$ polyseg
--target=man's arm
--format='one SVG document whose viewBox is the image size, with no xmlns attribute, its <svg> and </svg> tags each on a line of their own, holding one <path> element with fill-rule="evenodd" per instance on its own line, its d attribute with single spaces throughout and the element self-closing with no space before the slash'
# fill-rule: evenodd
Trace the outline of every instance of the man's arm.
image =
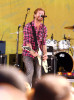
<svg viewBox="0 0 74 100">
<path fill-rule="evenodd" d="M 36 57 L 38 54 L 37 52 L 33 52 L 32 50 L 31 39 L 31 31 L 27 30 L 31 28 L 31 27 L 28 23 L 24 28 L 23 34 L 24 33 L 23 46 L 29 46 L 31 49 L 31 51 L 29 51 L 32 56 Z"/>
<path fill-rule="evenodd" d="M 43 60 L 47 60 L 48 56 L 47 58 L 47 49 L 46 45 L 43 45 Z"/>
<path fill-rule="evenodd" d="M 33 51 L 32 49 L 32 45 L 29 43 L 25 45 L 28 46 L 31 48 L 31 51 L 29 51 L 31 55 L 35 57 L 38 56 L 38 53 Z"/>
<path fill-rule="evenodd" d="M 42 42 L 43 46 L 43 60 L 47 60 L 48 56 L 47 58 L 47 51 L 46 40 L 47 34 L 47 30 L 46 26 L 44 26 L 44 30 L 43 37 L 43 44 Z M 42 50 L 42 47 L 41 48 Z"/>
</svg>

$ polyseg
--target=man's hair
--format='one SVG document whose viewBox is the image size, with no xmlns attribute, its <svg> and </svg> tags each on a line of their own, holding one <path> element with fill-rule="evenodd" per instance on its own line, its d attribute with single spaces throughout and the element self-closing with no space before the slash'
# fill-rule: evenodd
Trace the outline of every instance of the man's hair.
<svg viewBox="0 0 74 100">
<path fill-rule="evenodd" d="M 47 75 L 43 77 L 42 77 L 40 81 L 36 84 L 35 88 L 35 92 L 33 98 L 33 100 L 70 100 L 70 91 L 71 93 L 70 88 L 71 88 L 70 83 L 66 80 L 67 79 L 61 76 L 58 76 L 54 75 L 56 76 L 52 75 Z"/>
<path fill-rule="evenodd" d="M 26 81 L 27 83 L 26 76 L 22 73 L 24 72 L 20 72 L 17 68 L 15 68 L 12 66 L 0 66 L 0 84 L 8 84 L 13 86 L 18 89 L 22 91 L 25 91 L 26 90 L 25 83 Z"/>
<path fill-rule="evenodd" d="M 44 16 L 45 14 L 45 10 L 42 9 L 42 8 L 38 8 L 34 11 L 34 15 L 37 14 L 38 11 L 44 11 Z M 34 17 L 34 16 L 33 15 L 33 17 Z"/>
</svg>

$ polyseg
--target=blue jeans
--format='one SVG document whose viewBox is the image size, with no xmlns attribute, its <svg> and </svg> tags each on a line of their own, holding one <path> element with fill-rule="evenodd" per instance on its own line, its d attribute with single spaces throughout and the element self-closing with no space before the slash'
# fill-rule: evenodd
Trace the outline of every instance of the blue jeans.
<svg viewBox="0 0 74 100">
<path fill-rule="evenodd" d="M 33 58 L 27 56 L 23 56 L 23 60 L 26 70 L 26 74 L 28 81 L 31 87 L 36 81 L 36 79 L 40 79 L 41 75 L 41 66 L 39 65 L 37 57 Z"/>
</svg>

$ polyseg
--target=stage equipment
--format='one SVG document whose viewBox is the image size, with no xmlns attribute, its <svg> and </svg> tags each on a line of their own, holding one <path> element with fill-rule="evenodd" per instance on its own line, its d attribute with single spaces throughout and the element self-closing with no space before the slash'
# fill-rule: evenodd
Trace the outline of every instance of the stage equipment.
<svg viewBox="0 0 74 100">
<path fill-rule="evenodd" d="M 17 64 L 13 65 L 19 68 L 20 67 L 18 63 L 18 52 L 19 40 L 19 29 L 21 26 L 20 24 L 18 27 L 17 38 L 17 43 L 16 54 L 16 63 Z"/>
<path fill-rule="evenodd" d="M 62 40 L 58 42 L 58 49 L 63 50 L 61 49 L 65 50 L 70 48 L 70 41 L 68 40 Z"/>
<path fill-rule="evenodd" d="M 68 53 L 64 52 L 58 52 L 60 53 L 56 53 L 55 55 L 57 58 L 57 72 L 71 72 L 73 68 L 73 59 L 72 58 Z"/>
<path fill-rule="evenodd" d="M 7 64 L 7 55 L 5 55 L 6 43 L 6 41 L 0 41 L 0 65 L 4 65 Z"/>
<path fill-rule="evenodd" d="M 57 73 L 57 60 L 56 56 L 51 55 L 53 56 L 48 56 L 47 62 L 48 64 L 48 73 L 55 73 L 53 74 Z"/>
<path fill-rule="evenodd" d="M 6 45 L 6 41 L 0 41 L 0 54 L 5 54 Z"/>
<path fill-rule="evenodd" d="M 47 52 L 48 60 L 47 58 L 48 68 L 48 73 L 56 73 L 57 65 L 57 59 L 54 55 L 54 51 L 52 46 L 47 46 Z"/>
<path fill-rule="evenodd" d="M 10 65 L 14 66 L 16 62 L 16 54 L 9 54 L 9 65 Z M 22 54 L 18 54 L 18 64 L 20 67 L 20 69 L 24 70 L 24 64 L 22 58 Z"/>
<path fill-rule="evenodd" d="M 58 46 L 57 48 L 58 45 L 56 40 L 52 40 L 48 39 L 46 42 L 47 47 L 48 46 L 52 46 L 54 50 L 57 50 Z"/>
<path fill-rule="evenodd" d="M 0 65 L 6 65 L 7 63 L 7 55 L 2 55 L 1 53 L 0 58 Z"/>
<path fill-rule="evenodd" d="M 25 20 L 23 24 L 23 29 L 24 29 L 27 17 L 28 14 L 30 10 L 30 8 L 27 8 L 27 12 L 25 16 Z"/>
<path fill-rule="evenodd" d="M 63 27 L 66 29 L 74 29 L 74 25 L 72 26 Z"/>
</svg>

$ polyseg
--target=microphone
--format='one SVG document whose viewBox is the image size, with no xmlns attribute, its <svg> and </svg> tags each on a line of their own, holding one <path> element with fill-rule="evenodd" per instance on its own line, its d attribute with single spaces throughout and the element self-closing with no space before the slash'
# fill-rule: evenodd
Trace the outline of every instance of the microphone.
<svg viewBox="0 0 74 100">
<path fill-rule="evenodd" d="M 44 17 L 43 18 L 48 16 L 44 15 L 40 15 L 40 17 Z"/>
<path fill-rule="evenodd" d="M 19 24 L 18 29 L 21 27 L 21 24 Z"/>
<path fill-rule="evenodd" d="M 31 9 L 29 8 L 27 8 L 27 11 Z"/>
<path fill-rule="evenodd" d="M 53 34 L 52 32 L 51 39 L 52 41 L 53 39 Z"/>
</svg>

